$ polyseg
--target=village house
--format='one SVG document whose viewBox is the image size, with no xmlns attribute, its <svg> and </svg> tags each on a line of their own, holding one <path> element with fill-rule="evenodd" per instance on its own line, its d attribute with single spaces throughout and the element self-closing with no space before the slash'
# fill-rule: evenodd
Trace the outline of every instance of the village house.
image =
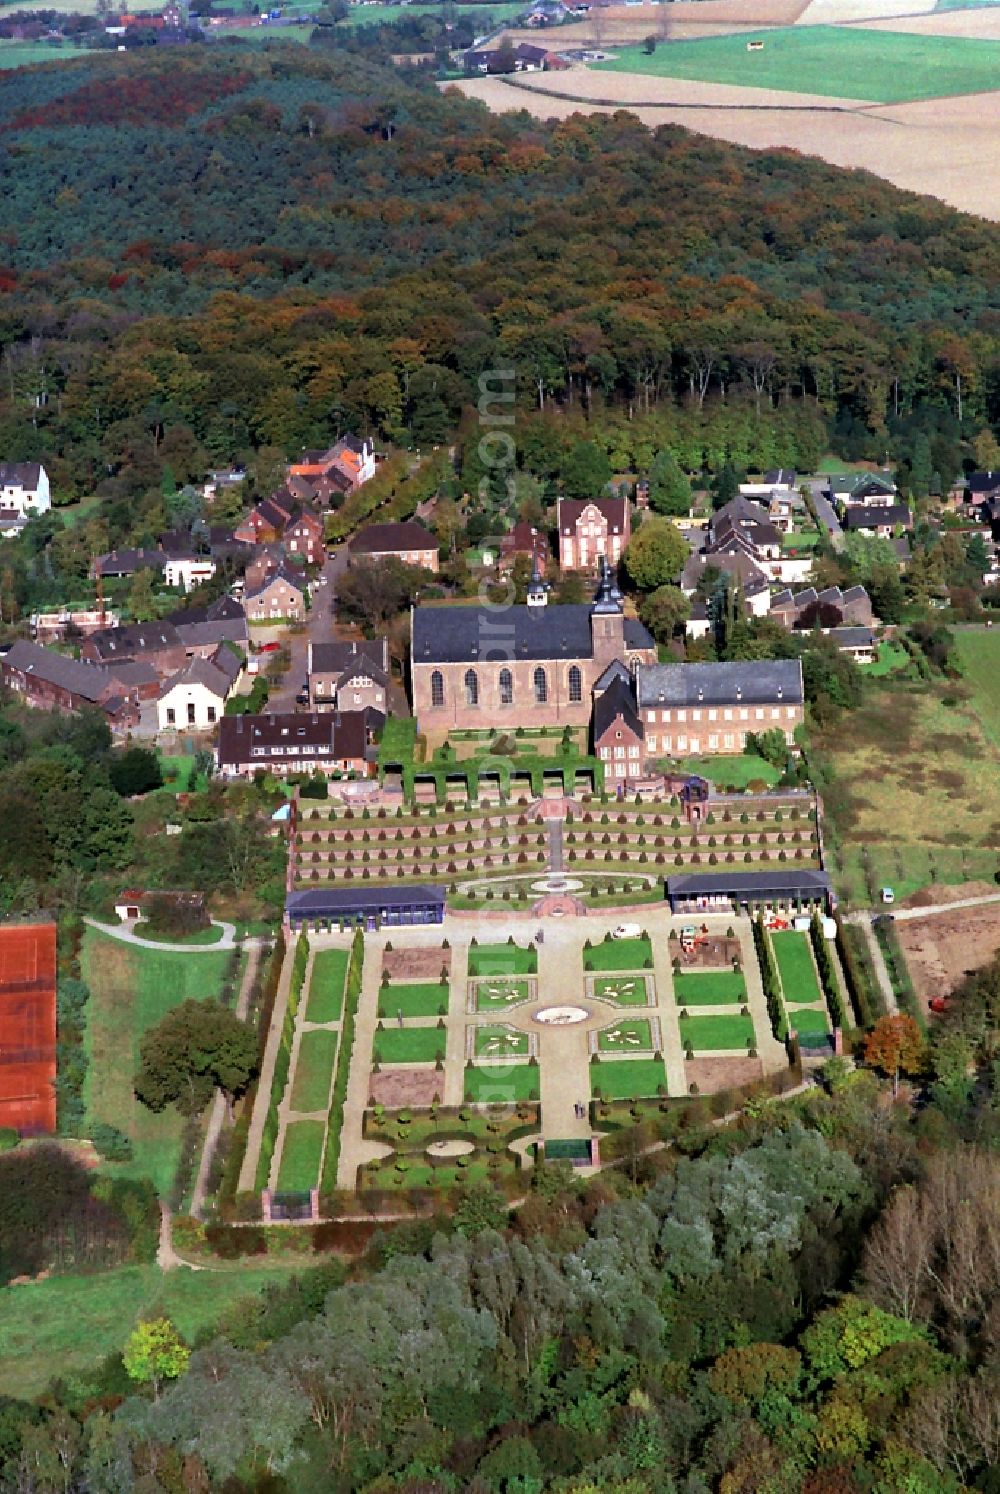
<svg viewBox="0 0 1000 1494">
<path fill-rule="evenodd" d="M 840 652 L 845 653 L 860 665 L 870 664 L 874 662 L 877 652 L 877 641 L 871 628 L 862 626 L 840 626 L 822 630 L 824 635 L 832 641 Z"/>
<path fill-rule="evenodd" d="M 284 565 L 285 557 L 282 545 L 273 543 L 259 547 L 247 565 L 242 580 L 243 591 L 258 589 L 262 583 Z"/>
<path fill-rule="evenodd" d="M 909 507 L 904 504 L 872 504 L 848 504 L 843 513 L 843 525 L 846 532 L 891 539 L 897 528 L 907 530 L 912 529 L 912 516 Z"/>
<path fill-rule="evenodd" d="M 205 607 L 190 608 L 173 613 L 165 620 L 173 625 L 187 657 L 210 657 L 222 642 L 232 643 L 245 655 L 248 647 L 248 629 L 246 613 L 242 604 L 231 596 L 225 595 Z"/>
<path fill-rule="evenodd" d="M 286 485 L 289 492 L 305 501 L 319 502 L 326 506 L 351 494 L 375 475 L 376 463 L 372 442 L 346 435 L 326 451 L 306 451 L 288 470 Z"/>
<path fill-rule="evenodd" d="M 830 477 L 827 495 L 833 502 L 847 506 L 858 504 L 883 507 L 893 505 L 897 500 L 898 489 L 889 471 L 877 472 L 864 472 Z"/>
<path fill-rule="evenodd" d="M 285 620 L 302 622 L 306 613 L 306 588 L 304 580 L 285 564 L 269 574 L 256 588 L 246 587 L 244 594 L 244 605 L 249 622 L 264 622 Z"/>
<path fill-rule="evenodd" d="M 165 555 L 163 571 L 165 583 L 168 587 L 178 587 L 188 592 L 216 575 L 216 561 L 209 555 L 197 555 L 193 553 Z"/>
<path fill-rule="evenodd" d="M 0 655 L 0 679 L 5 686 L 28 705 L 38 708 L 73 713 L 90 706 L 102 709 L 113 732 L 120 733 L 139 725 L 140 711 L 138 694 L 123 684 L 112 670 L 66 657 L 35 643 L 22 640 L 14 643 L 5 655 Z"/>
<path fill-rule="evenodd" d="M 728 663 L 638 665 L 635 676 L 636 700 L 645 731 L 645 745 L 648 756 L 715 754 L 736 754 L 744 752 L 747 734 L 780 729 L 791 746 L 795 730 L 805 718 L 801 662 L 797 659 Z"/>
<path fill-rule="evenodd" d="M 250 776 L 261 771 L 281 776 L 321 772 L 329 776 L 372 777 L 377 770 L 378 738 L 385 720 L 380 712 L 366 711 L 303 714 L 235 715 L 221 718 L 216 754 L 217 770 L 225 777 Z"/>
<path fill-rule="evenodd" d="M 372 708 L 384 714 L 388 713 L 390 681 L 390 667 L 387 638 L 359 642 L 339 640 L 309 644 L 307 655 L 307 677 L 309 706 L 312 711 L 330 710 L 354 711 Z"/>
<path fill-rule="evenodd" d="M 439 547 L 433 535 L 419 522 L 411 521 L 370 525 L 360 530 L 348 544 L 348 557 L 350 565 L 360 561 L 378 561 L 394 557 L 406 564 L 434 572 L 439 570 Z"/>
<path fill-rule="evenodd" d="M 117 895 L 114 912 L 121 922 L 133 922 L 148 918 L 152 910 L 158 905 L 168 904 L 183 911 L 192 927 L 208 925 L 209 921 L 206 904 L 206 896 L 203 892 L 126 888 Z"/>
<path fill-rule="evenodd" d="M 106 609 L 96 608 L 80 610 L 64 609 L 49 613 L 33 613 L 30 618 L 32 637 L 42 643 L 56 642 L 68 638 L 80 638 L 108 627 L 116 627 L 120 622 L 120 614 Z"/>
<path fill-rule="evenodd" d="M 823 617 L 837 615 L 831 625 L 845 624 L 870 628 L 874 621 L 872 605 L 864 586 L 855 586 L 844 590 L 835 585 L 818 591 L 812 586 L 794 593 L 789 588 L 777 593 L 771 597 L 770 615 L 788 629 L 813 625 L 817 621 L 823 626 Z"/>
<path fill-rule="evenodd" d="M 550 552 L 547 537 L 536 528 L 524 521 L 520 521 L 501 538 L 497 570 L 501 577 L 509 576 L 518 558 L 523 557 L 528 561 L 532 571 L 544 578 L 550 558 Z"/>
<path fill-rule="evenodd" d="M 771 600 L 770 581 L 763 569 L 742 547 L 737 546 L 731 551 L 702 551 L 691 555 L 682 570 L 679 585 L 685 596 L 692 597 L 701 588 L 706 590 L 706 580 L 715 572 L 727 578 L 728 585 L 738 591 L 748 614 L 758 617 L 767 615 Z"/>
<path fill-rule="evenodd" d="M 162 620 L 153 622 L 131 623 L 124 626 L 96 631 L 81 644 L 81 659 L 90 663 L 107 666 L 122 662 L 141 662 L 151 666 L 162 679 L 184 667 L 187 657 L 184 645 L 172 623 Z"/>
<path fill-rule="evenodd" d="M 143 569 L 154 570 L 162 574 L 166 558 L 163 551 L 156 549 L 152 550 L 141 548 L 116 549 L 104 555 L 96 557 L 92 564 L 90 573 L 93 578 L 130 578 Z"/>
<path fill-rule="evenodd" d="M 645 768 L 644 726 L 637 709 L 631 680 L 626 670 L 615 670 L 606 688 L 595 692 L 592 729 L 594 753 L 604 763 L 606 788 L 611 791 L 631 779 L 641 777 Z"/>
<path fill-rule="evenodd" d="M 51 509 L 50 483 L 44 467 L 34 462 L 0 463 L 0 538 L 15 537 L 25 528 L 31 516 L 43 514 Z"/>
<path fill-rule="evenodd" d="M 411 682 L 413 707 L 420 731 L 437 744 L 455 728 L 538 726 L 590 726 L 594 685 L 612 662 L 619 661 L 628 669 L 656 658 L 655 641 L 641 622 L 624 616 L 623 600 L 605 561 L 594 603 L 575 605 L 547 605 L 544 583 L 531 583 L 527 603 L 498 610 L 478 605 L 451 607 L 418 606 L 412 609 Z"/>
<path fill-rule="evenodd" d="M 783 547 L 782 530 L 772 520 L 767 510 L 743 495 L 739 495 L 713 515 L 707 530 L 707 541 L 701 552 L 711 564 L 719 564 L 717 557 L 742 553 L 755 563 L 771 583 L 794 584 L 806 580 L 811 570 L 814 558 L 810 550 L 800 553 Z"/>
<path fill-rule="evenodd" d="M 236 527 L 233 532 L 235 540 L 252 545 L 263 544 L 280 540 L 296 509 L 296 504 L 290 499 L 274 495 L 257 503 Z"/>
<path fill-rule="evenodd" d="M 559 540 L 559 562 L 562 570 L 596 572 L 604 559 L 614 568 L 618 566 L 631 535 L 630 505 L 625 497 L 582 500 L 560 498 L 557 503 L 557 525 Z"/>
<path fill-rule="evenodd" d="M 164 683 L 160 690 L 157 703 L 157 718 L 160 731 L 176 730 L 204 731 L 213 729 L 224 713 L 226 703 L 243 669 L 242 658 L 224 643 L 216 651 L 210 659 L 193 657 L 179 673 Z"/>
<path fill-rule="evenodd" d="M 325 529 L 322 521 L 312 514 L 303 512 L 289 522 L 284 531 L 283 540 L 287 553 L 296 559 L 302 559 L 307 565 L 320 566 L 326 558 Z"/>
</svg>

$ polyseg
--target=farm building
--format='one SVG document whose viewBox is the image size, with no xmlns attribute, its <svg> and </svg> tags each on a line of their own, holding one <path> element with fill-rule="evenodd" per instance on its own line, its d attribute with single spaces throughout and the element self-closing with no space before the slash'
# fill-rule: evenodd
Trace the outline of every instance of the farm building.
<svg viewBox="0 0 1000 1494">
<path fill-rule="evenodd" d="M 52 1134 L 56 1125 L 55 1079 L 56 1075 L 56 928 L 54 923 L 0 926 L 0 1127 L 13 1128 L 23 1135 Z"/>
<path fill-rule="evenodd" d="M 328 922 L 358 924 L 368 928 L 442 923 L 444 915 L 446 898 L 444 889 L 436 885 L 418 884 L 404 887 L 371 887 L 319 889 L 293 893 L 286 899 L 286 918 L 291 929 Z"/>
</svg>

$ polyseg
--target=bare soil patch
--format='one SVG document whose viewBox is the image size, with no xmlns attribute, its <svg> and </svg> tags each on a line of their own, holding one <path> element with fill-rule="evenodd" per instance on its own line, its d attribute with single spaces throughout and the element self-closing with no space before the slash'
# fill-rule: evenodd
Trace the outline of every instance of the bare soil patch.
<svg viewBox="0 0 1000 1494">
<path fill-rule="evenodd" d="M 383 951 L 382 970 L 391 980 L 406 981 L 439 981 L 443 969 L 451 970 L 451 950 L 436 948 L 414 948 Z"/>
<path fill-rule="evenodd" d="M 966 10 L 934 12 L 929 14 L 900 16 L 883 19 L 867 20 L 857 23 L 860 29 L 884 31 L 907 34 L 992 40 L 1000 40 L 1000 10 L 995 7 L 982 7 Z"/>
<path fill-rule="evenodd" d="M 949 995 L 968 974 L 989 961 L 1000 948 L 1000 902 L 935 914 L 925 919 L 898 921 L 894 928 L 904 953 L 917 997 L 925 1007 L 933 997 Z"/>
<path fill-rule="evenodd" d="M 390 1109 L 409 1107 L 425 1107 L 431 1104 L 436 1094 L 440 1095 L 445 1077 L 433 1069 L 407 1069 L 394 1066 L 392 1070 L 384 1070 L 370 1076 L 369 1083 L 370 1102 L 381 1104 Z"/>
<path fill-rule="evenodd" d="M 973 898 L 995 896 L 998 890 L 996 885 L 985 881 L 972 881 L 949 885 L 938 884 L 923 888 L 900 902 L 899 906 L 907 908 L 926 908 L 944 906 L 954 902 Z"/>
<path fill-rule="evenodd" d="M 687 1085 L 696 1084 L 700 1094 L 709 1094 L 734 1087 L 754 1083 L 764 1078 L 763 1060 L 746 1057 L 729 1057 L 721 1058 L 699 1057 L 685 1061 L 684 1068 Z"/>
<path fill-rule="evenodd" d="M 732 969 L 733 962 L 741 958 L 739 939 L 722 936 L 710 936 L 704 944 L 700 944 L 686 954 L 677 946 L 678 953 L 682 966 L 689 970 L 720 968 Z"/>
<path fill-rule="evenodd" d="M 608 6 L 593 10 L 585 20 L 549 31 L 511 29 L 506 33 L 516 42 L 544 43 L 559 51 L 642 42 L 649 33 L 676 39 L 710 34 L 721 34 L 794 24 L 808 8 L 808 0 L 676 0 L 672 5 Z"/>
</svg>

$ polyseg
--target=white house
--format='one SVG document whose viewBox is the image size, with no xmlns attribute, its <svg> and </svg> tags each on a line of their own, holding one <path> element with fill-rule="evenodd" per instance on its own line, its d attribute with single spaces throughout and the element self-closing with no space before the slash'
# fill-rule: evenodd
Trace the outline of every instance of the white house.
<svg viewBox="0 0 1000 1494">
<path fill-rule="evenodd" d="M 38 463 L 27 462 L 23 463 L 0 463 L 0 537 L 16 537 L 25 526 L 31 514 L 43 514 L 51 508 L 51 501 L 49 480 L 44 468 Z"/>
<path fill-rule="evenodd" d="M 211 659 L 192 658 L 182 670 L 164 683 L 157 701 L 158 727 L 160 731 L 184 730 L 195 731 L 211 730 L 222 718 L 227 700 L 242 670 L 241 659 L 229 648 L 223 644 Z"/>
<path fill-rule="evenodd" d="M 216 561 L 209 555 L 180 554 L 171 556 L 164 561 L 164 574 L 165 582 L 168 587 L 180 587 L 187 591 L 212 578 L 216 572 Z"/>
</svg>

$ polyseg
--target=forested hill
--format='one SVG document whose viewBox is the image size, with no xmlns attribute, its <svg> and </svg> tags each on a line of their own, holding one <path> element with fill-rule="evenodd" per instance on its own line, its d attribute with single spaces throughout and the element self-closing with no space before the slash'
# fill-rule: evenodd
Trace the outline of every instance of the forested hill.
<svg viewBox="0 0 1000 1494">
<path fill-rule="evenodd" d="M 767 388 L 841 408 L 878 430 L 889 402 L 952 401 L 956 386 L 988 416 L 1000 344 L 1000 230 L 866 177 L 779 152 L 756 154 L 668 127 L 652 135 L 628 114 L 543 124 L 524 115 L 501 117 L 361 60 L 280 46 L 260 51 L 207 46 L 154 55 L 104 55 L 0 77 L 0 343 L 14 349 L 13 401 L 0 408 L 0 445 L 6 458 L 46 456 L 64 490 L 82 491 L 122 460 L 128 426 L 154 407 L 156 429 L 185 427 L 184 449 L 223 460 L 229 447 L 270 443 L 291 448 L 326 437 L 333 412 L 390 437 L 407 418 L 406 399 L 415 374 L 427 365 L 449 420 L 474 396 L 477 374 L 500 361 L 516 364 L 526 398 L 594 391 L 643 403 L 696 388 L 706 365 L 728 357 L 731 379 L 766 373 Z M 263 312 L 234 297 L 268 301 Z"/>
</svg>

